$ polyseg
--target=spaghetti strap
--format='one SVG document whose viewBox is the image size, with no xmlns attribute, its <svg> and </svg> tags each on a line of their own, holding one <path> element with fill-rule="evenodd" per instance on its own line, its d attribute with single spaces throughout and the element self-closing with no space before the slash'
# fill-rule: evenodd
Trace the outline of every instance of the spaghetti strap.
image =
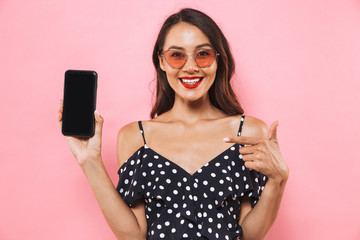
<svg viewBox="0 0 360 240">
<path fill-rule="evenodd" d="M 140 121 L 138 121 L 139 128 L 143 138 L 144 144 L 146 144 L 144 133 L 143 127 L 142 126 L 142 122 Z"/>
<path fill-rule="evenodd" d="M 240 136 L 241 135 L 242 127 L 244 122 L 245 116 L 246 115 L 242 114 L 239 128 L 238 133 L 237 135 Z"/>
</svg>

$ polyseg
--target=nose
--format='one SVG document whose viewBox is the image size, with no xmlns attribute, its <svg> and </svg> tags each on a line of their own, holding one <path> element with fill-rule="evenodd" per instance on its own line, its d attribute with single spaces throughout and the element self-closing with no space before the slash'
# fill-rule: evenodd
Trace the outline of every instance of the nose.
<svg viewBox="0 0 360 240">
<path fill-rule="evenodd" d="M 193 56 L 189 54 L 187 57 L 188 57 L 186 62 L 184 66 L 183 67 L 183 71 L 190 72 L 195 72 L 199 71 L 199 67 L 197 65 Z"/>
</svg>

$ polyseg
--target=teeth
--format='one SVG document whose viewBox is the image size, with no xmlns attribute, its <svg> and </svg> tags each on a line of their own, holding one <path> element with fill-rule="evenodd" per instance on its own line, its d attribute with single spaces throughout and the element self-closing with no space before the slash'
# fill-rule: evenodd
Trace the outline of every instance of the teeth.
<svg viewBox="0 0 360 240">
<path fill-rule="evenodd" d="M 187 79 L 182 79 L 180 78 L 181 81 L 187 84 L 194 84 L 200 81 L 201 79 L 202 78 L 192 79 L 193 80 Z"/>
</svg>

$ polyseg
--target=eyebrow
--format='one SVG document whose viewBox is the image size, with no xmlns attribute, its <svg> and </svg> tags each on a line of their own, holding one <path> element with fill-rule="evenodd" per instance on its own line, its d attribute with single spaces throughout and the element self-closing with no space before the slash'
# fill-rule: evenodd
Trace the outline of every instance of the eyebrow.
<svg viewBox="0 0 360 240">
<path fill-rule="evenodd" d="M 212 47 L 212 45 L 208 43 L 206 43 L 198 45 L 194 48 L 196 49 L 206 46 Z M 171 46 L 167 49 L 173 49 L 186 50 L 182 47 L 181 47 L 173 45 L 174 46 Z"/>
</svg>

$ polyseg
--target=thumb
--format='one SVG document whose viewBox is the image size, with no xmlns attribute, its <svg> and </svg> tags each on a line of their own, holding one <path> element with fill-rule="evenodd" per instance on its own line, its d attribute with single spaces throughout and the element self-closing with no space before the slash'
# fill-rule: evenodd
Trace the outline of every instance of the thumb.
<svg viewBox="0 0 360 240">
<path fill-rule="evenodd" d="M 277 140 L 277 128 L 279 124 L 279 123 L 278 119 L 277 121 L 273 122 L 270 127 L 269 132 L 269 140 L 275 140 L 277 143 L 278 138 Z"/>
<path fill-rule="evenodd" d="M 95 117 L 95 134 L 99 134 L 101 135 L 103 123 L 104 121 L 103 117 L 101 116 L 97 110 L 94 111 Z"/>
</svg>

